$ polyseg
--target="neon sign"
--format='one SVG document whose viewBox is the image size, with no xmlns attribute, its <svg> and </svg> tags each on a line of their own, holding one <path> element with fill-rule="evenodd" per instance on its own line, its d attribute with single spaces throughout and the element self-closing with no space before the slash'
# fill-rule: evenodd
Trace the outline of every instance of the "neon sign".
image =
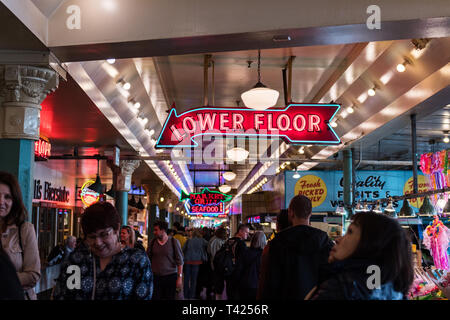
<svg viewBox="0 0 450 320">
<path fill-rule="evenodd" d="M 80 191 L 80 197 L 84 205 L 87 207 L 99 201 L 100 199 L 100 194 L 95 192 L 95 191 L 88 189 L 89 186 L 95 183 L 95 181 L 91 180 L 87 180 L 83 185 Z"/>
<path fill-rule="evenodd" d="M 182 190 L 180 199 L 181 201 L 185 200 L 185 207 L 188 213 L 188 214 L 200 216 L 224 216 L 225 212 L 225 203 L 231 200 L 233 196 L 216 191 L 210 191 L 207 187 L 199 193 L 193 193 L 187 194 Z"/>
<path fill-rule="evenodd" d="M 51 144 L 46 140 L 42 138 L 39 138 L 39 140 L 35 141 L 35 156 L 38 158 L 44 159 L 48 159 L 50 157 L 51 153 Z"/>
<path fill-rule="evenodd" d="M 156 144 L 156 148 L 171 147 L 195 147 L 199 145 L 194 138 L 206 135 L 213 135 L 234 136 L 240 138 L 271 138 L 278 137 L 291 144 L 315 144 L 322 145 L 339 144 L 340 140 L 333 129 L 329 124 L 340 108 L 339 104 L 308 104 L 292 103 L 283 109 L 279 108 L 271 108 L 262 111 L 245 108 L 227 108 L 211 107 L 195 108 L 178 115 L 173 105 L 167 118 Z"/>
</svg>

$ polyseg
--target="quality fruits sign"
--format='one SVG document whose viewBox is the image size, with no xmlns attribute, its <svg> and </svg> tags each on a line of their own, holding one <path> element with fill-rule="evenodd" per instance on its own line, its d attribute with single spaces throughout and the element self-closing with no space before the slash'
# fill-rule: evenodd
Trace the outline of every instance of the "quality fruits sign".
<svg viewBox="0 0 450 320">
<path fill-rule="evenodd" d="M 340 140 L 331 126 L 329 124 L 341 106 L 337 104 L 308 104 L 292 103 L 284 108 L 270 108 L 262 111 L 248 108 L 232 108 L 210 107 L 195 108 L 178 115 L 174 106 L 170 111 L 156 144 L 156 148 L 191 147 L 199 146 L 194 138 L 206 135 L 229 136 L 244 138 L 263 138 L 272 139 L 278 137 L 291 144 L 318 144 L 322 145 L 339 144 Z"/>
</svg>

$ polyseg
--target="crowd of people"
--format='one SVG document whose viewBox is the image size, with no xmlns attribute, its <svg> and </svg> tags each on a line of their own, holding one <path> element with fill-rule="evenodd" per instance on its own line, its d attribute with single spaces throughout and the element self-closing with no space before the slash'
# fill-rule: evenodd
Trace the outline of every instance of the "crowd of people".
<svg viewBox="0 0 450 320">
<path fill-rule="evenodd" d="M 235 234 L 231 236 L 227 227 L 191 229 L 174 222 L 173 229 L 169 229 L 167 222 L 158 220 L 153 223 L 153 237 L 146 250 L 138 239 L 140 234 L 130 227 L 121 225 L 121 219 L 114 206 L 106 202 L 96 203 L 85 209 L 81 221 L 82 230 L 85 237 L 77 243 L 76 239 L 69 237 L 64 246 L 60 246 L 51 253 L 49 264 L 61 263 L 61 272 L 52 291 L 52 300 L 172 300 L 178 299 L 233 300 L 342 300 L 405 300 L 413 279 L 413 264 L 410 241 L 406 233 L 395 219 L 373 212 L 356 214 L 345 235 L 334 242 L 322 231 L 311 226 L 312 204 L 306 196 L 298 195 L 293 198 L 288 208 L 278 215 L 276 233 L 268 240 L 262 231 L 255 230 L 251 233 L 248 225 L 239 225 Z M 33 288 L 40 279 L 40 263 L 37 243 L 33 225 L 26 221 L 27 213 L 22 201 L 21 191 L 15 177 L 7 173 L 0 172 L 0 232 L 1 236 L 0 257 L 0 299 L 37 299 Z M 368 285 L 373 267 L 380 269 L 378 282 L 373 286 Z"/>
</svg>

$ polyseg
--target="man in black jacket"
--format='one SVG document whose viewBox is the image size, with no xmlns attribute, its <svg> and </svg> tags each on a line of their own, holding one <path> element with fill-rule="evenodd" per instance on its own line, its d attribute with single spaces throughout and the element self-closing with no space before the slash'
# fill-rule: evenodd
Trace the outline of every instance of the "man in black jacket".
<svg viewBox="0 0 450 320">
<path fill-rule="evenodd" d="M 24 291 L 20 283 L 15 269 L 9 258 L 3 249 L 0 242 L 0 300 L 24 300 Z"/>
<path fill-rule="evenodd" d="M 247 247 L 244 240 L 247 240 L 249 233 L 249 228 L 247 224 L 242 224 L 238 226 L 238 230 L 234 237 L 227 240 L 233 248 L 234 264 L 234 268 L 231 276 L 225 278 L 226 284 L 226 292 L 228 300 L 239 300 L 239 282 L 241 278 L 242 274 L 242 264 L 243 258 L 247 251 Z"/>
<path fill-rule="evenodd" d="M 306 197 L 302 195 L 297 195 L 291 201 L 288 210 L 288 217 L 292 226 L 278 233 L 273 240 L 269 242 L 269 248 L 267 256 L 263 256 L 262 261 L 260 284 L 258 291 L 258 299 L 299 299 L 303 300 L 312 288 L 317 285 L 326 278 L 329 271 L 328 260 L 329 253 L 334 244 L 325 232 L 310 226 L 310 219 L 312 212 L 312 205 L 310 200 Z"/>
</svg>

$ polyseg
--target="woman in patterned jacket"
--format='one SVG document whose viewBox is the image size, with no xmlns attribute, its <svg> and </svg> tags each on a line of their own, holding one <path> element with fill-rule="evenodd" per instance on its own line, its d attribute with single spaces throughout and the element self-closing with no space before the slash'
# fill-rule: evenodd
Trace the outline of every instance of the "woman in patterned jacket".
<svg viewBox="0 0 450 320">
<path fill-rule="evenodd" d="M 119 233 L 120 227 L 120 217 L 117 211 L 110 203 L 103 202 L 94 204 L 86 209 L 82 217 L 81 224 L 83 232 L 86 236 L 86 240 L 89 246 L 89 250 L 76 250 L 71 254 L 66 262 L 62 265 L 61 272 L 54 289 L 53 296 L 54 300 L 150 300 L 153 292 L 153 276 L 150 261 L 144 251 L 133 248 L 121 248 Z"/>
</svg>

